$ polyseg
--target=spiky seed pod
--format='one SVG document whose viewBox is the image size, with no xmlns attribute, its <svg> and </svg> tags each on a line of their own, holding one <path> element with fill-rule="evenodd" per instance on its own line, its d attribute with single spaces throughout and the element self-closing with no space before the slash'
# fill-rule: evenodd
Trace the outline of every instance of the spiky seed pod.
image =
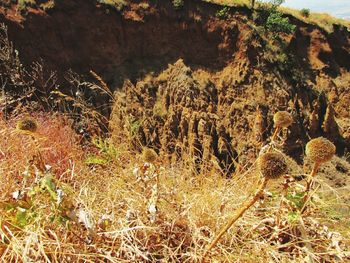
<svg viewBox="0 0 350 263">
<path fill-rule="evenodd" d="M 307 143 L 306 148 L 306 154 L 308 158 L 312 161 L 316 163 L 323 163 L 329 161 L 334 155 L 336 151 L 336 146 L 331 142 L 327 139 L 323 137 L 320 137 L 313 139 Z"/>
<path fill-rule="evenodd" d="M 37 123 L 34 119 L 30 118 L 24 118 L 26 119 L 19 120 L 17 123 L 17 129 L 24 131 L 32 132 L 32 133 L 36 132 L 37 128 L 38 128 L 38 124 Z"/>
<path fill-rule="evenodd" d="M 285 174 L 287 170 L 287 164 L 283 155 L 283 154 L 275 152 L 267 152 L 260 156 L 257 163 L 258 164 L 258 168 L 260 172 L 265 178 L 270 179 L 276 179 Z"/>
<path fill-rule="evenodd" d="M 146 162 L 150 163 L 154 163 L 156 160 L 158 156 L 157 154 L 153 149 L 149 148 L 144 148 L 142 153 L 143 159 Z"/>
<path fill-rule="evenodd" d="M 289 112 L 285 111 L 278 111 L 278 112 L 274 114 L 273 121 L 274 121 L 275 127 L 284 128 L 288 128 L 293 122 L 293 118 L 291 114 Z"/>
</svg>

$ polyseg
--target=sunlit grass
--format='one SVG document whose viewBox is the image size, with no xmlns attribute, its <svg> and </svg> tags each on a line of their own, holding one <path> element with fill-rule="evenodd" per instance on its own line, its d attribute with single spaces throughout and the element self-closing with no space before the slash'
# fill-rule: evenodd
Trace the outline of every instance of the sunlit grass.
<svg viewBox="0 0 350 263">
<path fill-rule="evenodd" d="M 206 246 L 238 207 L 254 193 L 260 176 L 255 166 L 248 167 L 229 180 L 214 171 L 196 175 L 184 164 L 165 165 L 161 156 L 155 160 L 157 170 L 146 170 L 142 153 L 130 150 L 128 141 L 116 143 L 108 139 L 96 139 L 94 144 L 84 149 L 80 144 L 79 138 L 70 127 L 70 122 L 62 116 L 47 114 L 31 114 L 38 122 L 38 133 L 36 143 L 26 134 L 17 134 L 15 122 L 23 117 L 21 115 L 9 121 L 0 120 L 0 134 L 8 139 L 0 141 L 1 198 L 0 211 L 0 258 L 6 262 L 41 261 L 61 262 L 66 261 L 95 262 L 105 260 L 112 262 L 151 261 L 163 260 L 167 262 L 195 262 L 200 260 Z M 284 179 L 279 179 L 267 187 L 267 194 L 243 215 L 220 241 L 209 257 L 219 262 L 269 260 L 273 258 L 285 263 L 292 257 L 299 261 L 306 256 L 303 246 L 298 243 L 301 237 L 292 230 L 303 227 L 313 249 L 312 256 L 317 258 L 328 251 L 329 239 L 321 234 L 314 237 L 310 233 L 321 233 L 326 225 L 344 233 L 347 224 L 334 223 L 348 207 L 336 190 L 326 184 L 317 190 L 321 200 L 315 200 L 309 215 L 301 216 L 295 209 L 293 213 L 288 206 L 281 206 L 281 184 Z M 45 163 L 52 165 L 52 185 L 42 185 L 39 189 L 34 173 L 30 173 L 23 188 L 23 174 L 38 150 L 42 153 Z M 152 221 L 148 208 L 157 176 L 153 172 L 159 175 L 159 196 L 155 221 Z M 31 195 L 19 200 L 13 199 L 13 192 L 19 189 L 30 191 Z M 87 155 L 108 159 L 104 164 L 86 162 Z M 287 158 L 291 174 L 301 173 L 295 162 Z M 58 206 L 54 191 L 59 188 L 64 192 L 62 203 Z M 274 239 L 280 235 L 290 237 L 290 241 L 280 244 Z M 277 213 L 282 223 L 272 231 L 270 227 L 275 222 Z M 300 191 L 297 184 L 291 186 L 290 191 Z M 295 197 L 289 205 L 298 201 Z"/>
<path fill-rule="evenodd" d="M 307 17 L 303 16 L 299 10 L 283 7 L 281 7 L 281 9 L 284 13 L 293 15 L 293 16 L 302 21 L 312 24 L 317 25 L 324 29 L 328 32 L 332 32 L 333 30 L 333 24 L 337 24 L 345 26 L 349 28 L 350 28 L 350 21 L 334 17 L 329 14 L 325 13 L 317 13 L 311 12 L 309 16 Z"/>
</svg>

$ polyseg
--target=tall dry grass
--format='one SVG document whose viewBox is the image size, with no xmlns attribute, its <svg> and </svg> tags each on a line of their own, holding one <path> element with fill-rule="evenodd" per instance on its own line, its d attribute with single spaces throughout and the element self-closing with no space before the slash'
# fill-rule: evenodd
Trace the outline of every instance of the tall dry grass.
<svg viewBox="0 0 350 263">
<path fill-rule="evenodd" d="M 107 138 L 103 140 L 110 147 L 82 146 L 66 118 L 56 114 L 31 114 L 38 122 L 38 135 L 35 143 L 28 135 L 18 133 L 15 123 L 22 115 L 8 121 L 0 120 L 0 133 L 4 139 L 0 141 L 1 196 L 0 219 L 1 228 L 0 255 L 3 262 L 183 262 L 200 262 L 205 249 L 225 222 L 229 220 L 232 214 L 255 190 L 260 176 L 254 164 L 229 180 L 218 174 L 210 173 L 194 176 L 189 168 L 180 163 L 165 166 L 161 155 L 156 161 L 157 170 L 153 170 L 144 161 L 141 153 L 131 150 L 127 141 L 114 144 Z M 303 189 L 301 182 L 290 182 L 284 198 L 282 194 L 283 178 L 269 185 L 263 196 L 226 234 L 208 256 L 207 262 L 254 262 L 258 261 L 297 262 L 307 259 L 319 261 L 325 259 L 334 260 L 338 258 L 346 259 L 345 241 L 335 232 L 324 227 L 331 226 L 332 222 L 319 207 L 331 207 L 342 201 L 336 197 L 336 190 L 323 187 L 314 190 L 320 195 L 328 192 L 328 201 L 311 200 L 309 212 L 303 215 L 299 213 L 300 193 Z M 46 164 L 52 166 L 51 171 L 36 172 L 31 160 L 39 150 Z M 149 204 L 157 177 L 159 177 L 159 196 L 154 219 L 150 213 Z M 289 174 L 301 173 L 292 159 L 288 158 Z M 86 162 L 88 156 L 97 158 L 109 158 L 108 163 Z M 57 196 L 48 190 L 64 192 L 61 203 L 57 203 Z M 25 196 L 15 199 L 13 193 L 21 189 Z M 28 174 L 23 188 L 25 170 Z M 52 178 L 52 184 L 47 183 L 48 178 Z M 106 150 L 115 153 L 107 155 Z M 339 238 L 338 246 L 333 245 Z"/>
</svg>

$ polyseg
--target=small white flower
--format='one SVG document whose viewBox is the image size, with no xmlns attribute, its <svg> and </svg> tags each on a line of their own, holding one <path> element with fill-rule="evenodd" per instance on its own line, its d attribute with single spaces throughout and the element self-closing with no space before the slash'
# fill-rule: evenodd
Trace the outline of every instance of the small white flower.
<svg viewBox="0 0 350 263">
<path fill-rule="evenodd" d="M 57 196 L 57 203 L 58 205 L 62 202 L 64 194 L 64 193 L 62 189 L 58 189 L 56 190 Z"/>
<path fill-rule="evenodd" d="M 23 194 L 21 190 L 18 190 L 12 193 L 12 198 L 16 200 L 20 200 L 23 196 Z"/>
<path fill-rule="evenodd" d="M 132 173 L 133 173 L 134 176 L 138 178 L 139 176 L 139 170 L 141 170 L 137 167 L 135 168 L 134 168 Z"/>
<path fill-rule="evenodd" d="M 46 163 L 45 168 L 46 172 L 49 172 L 51 170 L 52 166 L 51 166 L 47 164 Z"/>
<path fill-rule="evenodd" d="M 148 211 L 150 212 L 148 213 L 155 214 L 157 212 L 157 208 L 156 208 L 155 204 L 151 204 L 149 207 Z"/>
<path fill-rule="evenodd" d="M 150 205 L 148 211 L 150 214 L 150 219 L 151 223 L 154 223 L 156 219 L 157 209 L 156 205 L 153 203 L 151 204 Z"/>
<path fill-rule="evenodd" d="M 86 228 L 87 229 L 92 229 L 93 227 L 92 223 L 91 222 L 89 214 L 84 210 L 82 209 L 80 209 L 78 215 L 78 222 L 83 224 Z"/>
</svg>

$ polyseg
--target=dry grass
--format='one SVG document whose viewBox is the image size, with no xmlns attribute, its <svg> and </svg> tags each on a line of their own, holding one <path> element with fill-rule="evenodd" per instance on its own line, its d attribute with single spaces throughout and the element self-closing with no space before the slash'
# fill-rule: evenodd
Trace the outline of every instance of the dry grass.
<svg viewBox="0 0 350 263">
<path fill-rule="evenodd" d="M 203 1 L 215 3 L 220 5 L 229 6 L 250 6 L 250 1 L 248 0 L 205 0 Z"/>
<path fill-rule="evenodd" d="M 311 12 L 308 17 L 303 16 L 299 10 L 291 8 L 285 7 L 280 7 L 280 9 L 283 13 L 292 15 L 298 19 L 307 23 L 316 25 L 322 28 L 328 32 L 333 32 L 333 24 L 338 24 L 350 28 L 350 21 L 334 17 L 329 14 L 325 13 L 319 13 Z M 205 1 L 214 3 L 225 6 L 242 6 L 251 7 L 251 1 L 247 0 L 203 0 Z M 259 6 L 259 2 L 257 2 L 256 5 Z"/>
<path fill-rule="evenodd" d="M 292 15 L 298 19 L 307 23 L 316 25 L 324 29 L 328 32 L 332 32 L 333 30 L 333 24 L 338 24 L 350 28 L 350 21 L 334 17 L 329 14 L 325 13 L 317 13 L 311 12 L 309 16 L 307 17 L 302 16 L 302 15 L 299 10 L 284 7 L 280 9 L 284 12 L 284 13 Z"/>
<path fill-rule="evenodd" d="M 255 191 L 259 176 L 254 166 L 249 167 L 229 181 L 214 172 L 195 176 L 182 164 L 164 166 L 161 156 L 154 167 L 143 162 L 141 153 L 129 150 L 128 141 L 112 144 L 106 138 L 102 147 L 80 147 L 79 139 L 70 128 L 69 120 L 59 115 L 31 114 L 38 122 L 38 133 L 33 139 L 30 135 L 18 133 L 15 128 L 15 122 L 23 116 L 18 116 L 10 121 L 0 120 L 0 133 L 5 140 L 0 141 L 1 198 L 0 215 L 0 255 L 3 262 L 146 262 L 199 262 L 205 248 L 225 222 L 229 220 L 235 209 Z M 325 230 L 324 226 L 335 226 L 334 221 L 326 216 L 331 207 L 333 213 L 342 213 L 337 208 L 346 206 L 336 190 L 323 186 L 318 191 L 319 195 L 328 197 L 314 202 L 307 214 L 301 216 L 295 206 L 300 200 L 296 197 L 282 201 L 281 179 L 269 185 L 264 197 L 237 222 L 221 240 L 208 259 L 214 262 L 248 262 L 265 261 L 288 262 L 292 260 L 299 262 L 308 257 L 318 260 L 325 259 L 333 260 L 337 257 L 345 258 L 343 242 L 340 236 L 339 247 L 333 245 L 335 233 L 330 230 Z M 31 161 L 39 151 L 45 162 L 53 167 L 51 171 L 35 171 Z M 158 174 L 159 180 L 157 210 L 153 215 L 148 209 Z M 106 164 L 85 164 L 87 155 L 109 159 Z M 297 194 L 300 189 L 297 183 L 290 183 L 289 195 Z M 64 191 L 63 199 L 58 204 L 57 197 L 48 189 Z M 25 192 L 24 197 L 15 200 L 11 194 L 19 189 Z M 300 172 L 292 160 L 288 159 L 291 174 Z M 53 186 L 45 181 L 51 175 Z M 22 174 L 27 171 L 26 180 Z M 315 209 L 315 204 L 323 209 Z"/>
</svg>

